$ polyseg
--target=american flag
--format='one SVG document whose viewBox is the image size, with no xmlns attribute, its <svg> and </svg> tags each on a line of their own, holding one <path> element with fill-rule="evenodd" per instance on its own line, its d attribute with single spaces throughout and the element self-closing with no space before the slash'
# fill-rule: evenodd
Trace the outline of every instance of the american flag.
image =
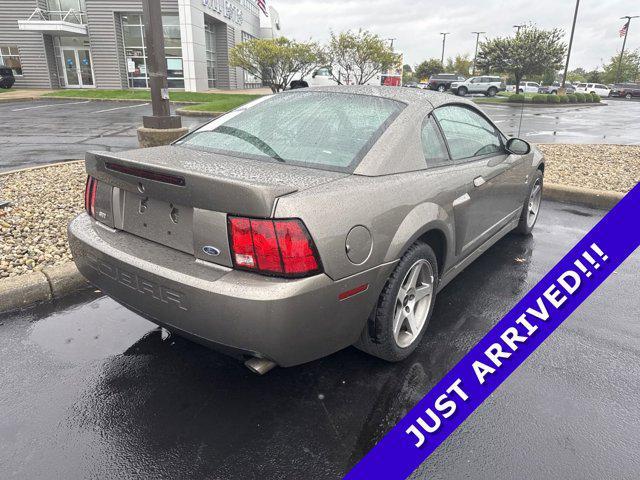
<svg viewBox="0 0 640 480">
<path fill-rule="evenodd" d="M 619 31 L 619 35 L 620 37 L 624 37 L 627 33 L 630 21 L 627 21 Z M 261 1 L 259 0 L 258 0 L 259 2 Z"/>
<path fill-rule="evenodd" d="M 258 6 L 267 17 L 268 15 L 268 14 L 266 6 L 266 0 L 257 0 L 257 4 Z"/>
</svg>

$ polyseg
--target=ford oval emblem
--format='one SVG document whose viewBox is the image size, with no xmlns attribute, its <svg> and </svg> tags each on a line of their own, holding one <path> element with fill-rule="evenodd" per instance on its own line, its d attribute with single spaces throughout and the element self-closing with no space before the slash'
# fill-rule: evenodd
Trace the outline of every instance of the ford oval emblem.
<svg viewBox="0 0 640 480">
<path fill-rule="evenodd" d="M 203 246 L 202 249 L 203 252 L 208 255 L 213 256 L 217 256 L 221 253 L 220 250 L 215 247 L 211 246 Z"/>
</svg>

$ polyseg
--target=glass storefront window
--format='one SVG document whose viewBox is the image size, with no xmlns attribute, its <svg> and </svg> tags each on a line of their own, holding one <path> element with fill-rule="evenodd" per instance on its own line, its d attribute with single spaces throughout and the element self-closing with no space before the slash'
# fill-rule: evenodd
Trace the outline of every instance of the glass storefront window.
<svg viewBox="0 0 640 480">
<path fill-rule="evenodd" d="M 146 60 L 146 48 L 144 44 L 144 26 L 141 14 L 122 13 L 121 17 L 127 69 L 128 84 L 130 88 L 148 88 L 148 76 Z M 162 15 L 165 44 L 165 55 L 167 59 L 168 82 L 169 88 L 184 88 L 184 78 L 179 21 L 178 15 Z"/>
<path fill-rule="evenodd" d="M 14 45 L 10 46 L 0 46 L 0 65 L 3 65 L 12 69 L 14 75 L 22 75 L 22 71 L 21 62 L 19 54 L 18 47 Z"/>
<path fill-rule="evenodd" d="M 210 23 L 205 23 L 205 44 L 207 69 L 208 85 L 209 88 L 215 88 L 216 84 L 215 75 L 215 66 L 216 62 L 215 53 L 215 26 Z"/>
<path fill-rule="evenodd" d="M 63 20 L 73 23 L 85 23 L 84 13 L 86 12 L 85 0 L 47 0 L 47 5 L 50 20 Z M 69 14 L 70 9 L 73 13 Z"/>
</svg>

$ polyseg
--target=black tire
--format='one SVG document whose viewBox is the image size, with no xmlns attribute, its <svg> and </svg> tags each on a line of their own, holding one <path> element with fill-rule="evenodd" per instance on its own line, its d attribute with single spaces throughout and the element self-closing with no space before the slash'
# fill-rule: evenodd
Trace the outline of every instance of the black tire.
<svg viewBox="0 0 640 480">
<path fill-rule="evenodd" d="M 632 99 L 632 95 L 631 93 L 627 93 L 625 96 L 626 99 Z"/>
<path fill-rule="evenodd" d="M 520 94 L 524 93 L 522 89 L 518 89 L 517 93 Z"/>
<path fill-rule="evenodd" d="M 524 202 L 519 222 L 515 230 L 518 233 L 522 235 L 529 235 L 535 226 L 539 214 L 540 204 L 538 204 L 538 210 L 532 223 L 530 220 L 530 207 L 529 209 L 531 195 L 533 190 L 538 183 L 540 186 L 540 196 L 542 196 L 543 184 L 544 182 L 542 170 L 536 170 L 527 192 Z"/>
<path fill-rule="evenodd" d="M 457 94 L 458 95 L 463 97 L 467 95 L 468 91 L 468 90 L 466 87 L 462 86 L 460 87 L 458 87 Z"/>
<path fill-rule="evenodd" d="M 438 84 L 437 91 L 440 92 L 444 92 L 446 90 L 446 86 L 444 84 L 440 84 L 439 86 Z"/>
<path fill-rule="evenodd" d="M 403 360 L 413 353 L 420 343 L 429 323 L 435 303 L 438 281 L 438 265 L 436 257 L 432 249 L 428 244 L 421 242 L 416 242 L 404 254 L 382 290 L 376 306 L 363 330 L 360 338 L 353 346 L 369 354 L 390 362 L 395 362 Z M 431 300 L 425 322 L 420 331 L 411 344 L 405 347 L 398 346 L 393 334 L 393 319 L 396 308 L 396 303 L 401 285 L 413 265 L 422 260 L 426 260 L 431 267 L 433 278 Z"/>
<path fill-rule="evenodd" d="M 487 96 L 492 97 L 494 97 L 497 93 L 498 92 L 497 88 L 493 87 L 490 87 L 487 92 Z"/>
</svg>

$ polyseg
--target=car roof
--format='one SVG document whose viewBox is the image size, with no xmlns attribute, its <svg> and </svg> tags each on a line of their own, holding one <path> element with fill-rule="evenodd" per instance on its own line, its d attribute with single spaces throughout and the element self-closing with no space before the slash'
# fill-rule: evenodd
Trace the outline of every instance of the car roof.
<svg viewBox="0 0 640 480">
<path fill-rule="evenodd" d="M 449 94 L 430 90 L 418 90 L 401 87 L 366 85 L 339 85 L 337 86 L 315 87 L 301 89 L 297 89 L 290 92 L 319 91 L 325 92 L 344 93 L 381 97 L 399 101 L 410 105 L 414 104 L 424 106 L 430 104 L 433 109 L 448 103 L 461 103 L 471 105 L 475 107 L 474 103 L 461 97 L 455 97 Z"/>
</svg>

